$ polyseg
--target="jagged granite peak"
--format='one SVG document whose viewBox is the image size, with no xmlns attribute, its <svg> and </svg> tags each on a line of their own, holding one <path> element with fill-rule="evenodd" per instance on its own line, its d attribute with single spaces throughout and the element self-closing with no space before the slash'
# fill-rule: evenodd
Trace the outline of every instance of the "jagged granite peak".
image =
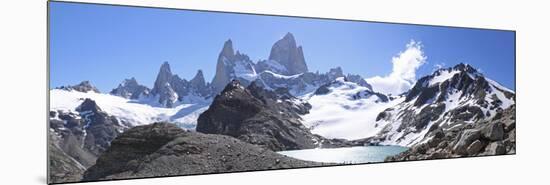
<svg viewBox="0 0 550 185">
<path fill-rule="evenodd" d="M 117 88 L 113 89 L 110 93 L 110 94 L 123 97 L 125 98 L 134 99 L 138 99 L 142 96 L 148 96 L 150 92 L 150 90 L 147 86 L 140 85 L 134 77 L 133 77 L 129 79 L 125 79 L 122 83 L 119 84 Z"/>
<path fill-rule="evenodd" d="M 205 88 L 207 84 L 206 83 L 202 70 L 198 70 L 196 75 L 189 81 L 191 84 L 191 86 L 200 89 Z"/>
<path fill-rule="evenodd" d="M 177 75 L 171 72 L 170 65 L 166 62 L 164 62 L 161 67 L 157 76 L 154 87 L 151 91 L 151 95 L 158 98 L 158 103 L 162 106 L 169 107 L 173 107 L 176 102 L 193 103 L 206 101 L 207 98 L 211 97 L 212 91 L 210 85 L 206 85 L 203 74 L 201 70 L 198 71 L 194 78 L 190 81 L 181 78 Z"/>
<path fill-rule="evenodd" d="M 297 149 L 315 148 L 317 146 L 315 142 L 320 140 L 319 136 L 311 134 L 309 130 L 302 125 L 300 115 L 306 113 L 311 107 L 306 102 L 300 103 L 295 103 L 298 101 L 285 100 L 279 96 L 272 93 L 276 92 L 266 90 L 258 86 L 253 83 L 246 88 L 237 80 L 234 80 L 228 84 L 220 94 L 215 97 L 213 102 L 207 110 L 199 116 L 196 131 L 211 134 L 219 134 L 228 135 L 249 143 L 262 146 L 274 151 Z M 297 109 L 294 107 L 302 107 Z"/>
<path fill-rule="evenodd" d="M 232 59 L 235 55 L 234 49 L 233 48 L 233 44 L 231 39 L 228 39 L 224 44 L 222 50 L 219 55 L 221 57 L 225 57 L 229 59 Z"/>
<path fill-rule="evenodd" d="M 92 85 L 90 81 L 83 81 L 79 83 L 79 84 L 71 86 L 62 86 L 57 88 L 57 89 L 61 89 L 71 91 L 73 90 L 86 93 L 91 91 L 96 93 L 100 93 L 100 92 L 96 87 Z"/>
<path fill-rule="evenodd" d="M 246 54 L 244 54 L 238 51 L 236 54 L 232 46 L 232 42 L 233 41 L 229 40 L 224 43 L 224 46 L 221 51 L 218 58 L 216 68 L 216 72 L 211 84 L 214 92 L 215 93 L 222 91 L 228 82 L 235 79 L 242 81 L 242 83 L 247 84 L 254 80 L 257 74 L 256 72 L 255 65 Z"/>
<path fill-rule="evenodd" d="M 181 88 L 183 81 L 176 75 L 172 74 L 170 66 L 168 62 L 164 62 L 160 67 L 159 72 L 155 81 L 153 89 L 151 91 L 152 96 L 158 96 L 159 100 L 157 101 L 163 106 L 168 107 L 172 107 L 174 103 L 178 100 L 178 95 L 176 91 L 180 86 Z"/>
<path fill-rule="evenodd" d="M 168 62 L 164 62 L 161 66 L 157 75 L 157 77 L 155 81 L 154 86 L 151 92 L 153 94 L 159 94 L 161 89 L 163 89 L 168 82 L 169 84 L 173 76 L 170 66 Z"/>
<path fill-rule="evenodd" d="M 340 77 L 344 77 L 344 75 L 343 71 L 341 67 L 334 67 L 336 68 L 331 68 L 327 74 L 330 77 L 328 78 L 335 79 Z"/>
<path fill-rule="evenodd" d="M 284 75 L 293 75 L 308 72 L 308 68 L 304 57 L 303 50 L 301 46 L 297 46 L 294 37 L 291 33 L 287 33 L 283 38 L 279 40 L 273 45 L 269 56 L 269 60 L 275 61 L 282 65 L 286 68 Z"/>
</svg>

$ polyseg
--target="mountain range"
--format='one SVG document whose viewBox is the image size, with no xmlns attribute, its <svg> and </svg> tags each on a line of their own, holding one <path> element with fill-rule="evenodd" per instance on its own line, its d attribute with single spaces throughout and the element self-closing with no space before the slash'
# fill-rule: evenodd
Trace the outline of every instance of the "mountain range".
<svg viewBox="0 0 550 185">
<path fill-rule="evenodd" d="M 231 39 L 225 42 L 218 56 L 215 76 L 208 83 L 200 69 L 190 81 L 172 73 L 169 62 L 162 63 L 152 88 L 139 84 L 135 78 L 127 78 L 109 93 L 101 93 L 88 80 L 76 85 L 58 87 L 50 91 L 50 135 L 56 152 L 72 160 L 59 162 L 60 168 L 84 170 L 96 165 L 96 159 L 101 158 L 99 165 L 109 165 L 105 161 L 114 160 L 109 152 L 124 150 L 123 146 L 111 146 L 111 141 L 130 130 L 147 126 L 157 122 L 170 122 L 189 132 L 232 137 L 246 144 L 238 144 L 246 148 L 257 146 L 273 151 L 371 145 L 398 145 L 411 148 L 406 152 L 387 160 L 405 160 L 515 153 L 515 92 L 486 77 L 473 66 L 461 63 L 449 68 L 438 69 L 429 75 L 419 78 L 410 90 L 399 95 L 390 95 L 377 92 L 362 76 L 355 74 L 344 74 L 342 67 L 335 67 L 324 73 L 309 71 L 304 55 L 304 49 L 299 46 L 291 33 L 287 33 L 283 38 L 275 42 L 268 59 L 254 62 L 245 54 L 234 50 Z M 85 178 L 92 179 L 120 173 L 130 169 L 119 169 L 115 172 L 107 172 L 96 166 Z M 59 178 L 69 179 L 72 173 L 60 173 Z M 179 137 L 204 137 L 200 136 L 185 136 L 180 133 L 169 140 Z M 160 151 L 148 151 L 147 155 Z"/>
</svg>

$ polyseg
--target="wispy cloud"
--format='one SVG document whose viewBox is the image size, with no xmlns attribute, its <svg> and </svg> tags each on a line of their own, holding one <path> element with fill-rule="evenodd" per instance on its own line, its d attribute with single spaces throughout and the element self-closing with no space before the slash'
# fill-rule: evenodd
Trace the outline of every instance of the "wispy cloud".
<svg viewBox="0 0 550 185">
<path fill-rule="evenodd" d="M 410 89 L 414 83 L 416 79 L 416 72 L 419 67 L 426 63 L 427 58 L 424 54 L 421 42 L 417 42 L 412 39 L 406 46 L 406 50 L 399 53 L 399 54 L 393 57 L 391 62 L 393 66 L 392 71 L 389 75 L 385 76 L 376 76 L 365 80 L 373 86 L 373 90 L 384 93 L 389 94 L 399 94 L 406 91 Z"/>
<path fill-rule="evenodd" d="M 434 65 L 434 71 L 437 70 L 444 68 L 446 65 L 445 63 L 438 63 Z"/>
</svg>

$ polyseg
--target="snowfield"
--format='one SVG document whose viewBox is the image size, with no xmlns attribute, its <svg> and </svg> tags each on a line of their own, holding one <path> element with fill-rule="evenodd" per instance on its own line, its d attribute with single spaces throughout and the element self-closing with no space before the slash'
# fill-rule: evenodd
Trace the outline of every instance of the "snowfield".
<svg viewBox="0 0 550 185">
<path fill-rule="evenodd" d="M 127 127 L 149 124 L 160 121 L 169 121 L 174 123 L 183 128 L 194 130 L 198 116 L 208 108 L 210 102 L 202 102 L 186 104 L 180 104 L 173 107 L 175 108 L 166 108 L 149 104 L 143 103 L 148 101 L 153 102 L 149 100 L 140 100 L 142 102 L 108 94 L 96 93 L 91 91 L 86 93 L 75 91 L 71 91 L 56 89 L 50 90 L 50 110 L 55 111 L 60 110 L 66 112 L 72 112 L 77 113 L 76 108 L 87 98 L 94 100 L 100 108 L 100 109 L 108 114 L 116 117 L 122 121 L 128 123 Z"/>
<path fill-rule="evenodd" d="M 375 121 L 378 114 L 387 108 L 392 107 L 403 101 L 403 98 L 398 98 L 387 102 L 383 102 L 375 95 L 358 99 L 354 99 L 353 96 L 362 91 L 371 91 L 367 88 L 359 85 L 355 83 L 343 81 L 343 78 L 339 78 L 336 83 L 329 87 L 330 91 L 328 94 L 320 95 L 311 94 L 301 97 L 313 106 L 309 114 L 302 116 L 303 122 L 306 127 L 311 128 L 312 133 L 321 135 L 328 138 L 359 139 L 376 135 L 382 129 L 384 125 L 376 125 Z"/>
</svg>

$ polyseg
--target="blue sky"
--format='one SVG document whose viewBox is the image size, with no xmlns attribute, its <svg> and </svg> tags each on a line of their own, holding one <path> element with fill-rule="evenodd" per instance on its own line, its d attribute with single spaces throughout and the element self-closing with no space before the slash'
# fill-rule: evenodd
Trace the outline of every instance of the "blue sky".
<svg viewBox="0 0 550 185">
<path fill-rule="evenodd" d="M 515 33 L 508 31 L 488 30 L 378 23 L 267 16 L 145 8 L 54 2 L 50 2 L 50 71 L 51 87 L 75 84 L 88 79 L 103 92 L 107 92 L 114 88 L 125 78 L 135 77 L 139 82 L 151 88 L 161 64 L 166 60 L 171 64 L 172 72 L 186 79 L 191 79 L 199 68 L 203 70 L 207 81 L 211 81 L 214 75 L 216 61 L 224 42 L 228 39 L 232 39 L 235 49 L 250 56 L 254 62 L 268 58 L 271 46 L 288 32 L 293 33 L 298 44 L 303 46 L 306 61 L 310 70 L 324 72 L 335 66 L 341 66 L 345 73 L 359 74 L 366 78 L 377 76 L 386 76 L 392 72 L 392 58 L 407 49 L 406 45 L 412 40 L 421 42 L 426 61 L 416 72 L 416 78 L 429 74 L 434 70 L 436 64 L 444 64 L 449 67 L 461 62 L 468 63 L 481 70 L 486 76 L 499 82 L 508 88 L 515 89 Z"/>
</svg>

